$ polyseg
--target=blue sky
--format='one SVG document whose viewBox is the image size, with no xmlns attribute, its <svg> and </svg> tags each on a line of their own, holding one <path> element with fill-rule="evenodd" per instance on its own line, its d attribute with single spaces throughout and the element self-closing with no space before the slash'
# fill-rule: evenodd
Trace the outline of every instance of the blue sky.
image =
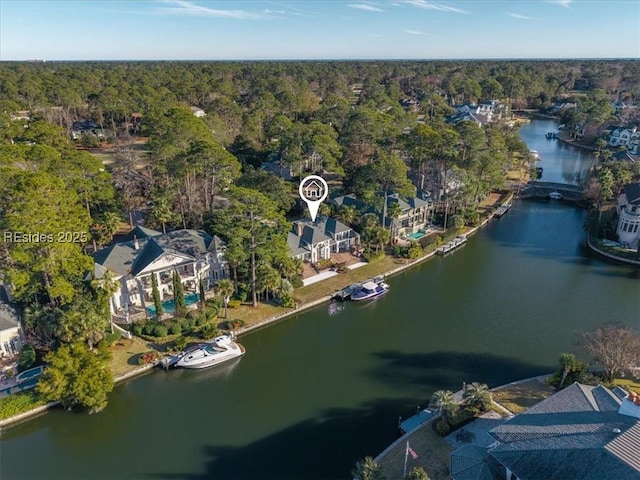
<svg viewBox="0 0 640 480">
<path fill-rule="evenodd" d="M 444 59 L 503 58 L 640 58 L 640 0 L 474 0 L 249 0 L 227 1 L 184 0 L 108 1 L 0 0 L 0 60 L 190 60 L 301 59 Z"/>
</svg>

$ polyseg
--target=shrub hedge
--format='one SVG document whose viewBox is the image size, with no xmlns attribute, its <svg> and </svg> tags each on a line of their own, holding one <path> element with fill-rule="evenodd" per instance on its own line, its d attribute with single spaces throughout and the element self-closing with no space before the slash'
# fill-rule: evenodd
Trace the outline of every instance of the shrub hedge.
<svg viewBox="0 0 640 480">
<path fill-rule="evenodd" d="M 373 263 L 382 259 L 385 255 L 384 251 L 380 251 L 377 253 L 366 253 L 366 252 L 362 254 L 363 258 L 369 263 Z"/>
</svg>

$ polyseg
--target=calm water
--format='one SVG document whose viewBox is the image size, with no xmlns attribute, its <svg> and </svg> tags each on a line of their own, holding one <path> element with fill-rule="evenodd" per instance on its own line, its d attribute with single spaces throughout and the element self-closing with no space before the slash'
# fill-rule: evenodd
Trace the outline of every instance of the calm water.
<svg viewBox="0 0 640 480">
<path fill-rule="evenodd" d="M 370 304 L 345 304 L 345 310 L 329 316 L 327 305 L 241 338 L 248 354 L 234 363 L 208 371 L 155 372 L 117 387 L 105 412 L 92 416 L 56 411 L 3 432 L 0 448 L 0 478 L 9 478 L 271 479 L 346 478 L 357 458 L 378 453 L 395 438 L 398 415 L 409 416 L 418 405 L 425 405 L 432 392 L 441 388 L 458 389 L 464 381 L 483 381 L 491 386 L 553 370 L 559 354 L 572 348 L 576 332 L 613 319 L 640 328 L 639 275 L 635 269 L 608 264 L 588 254 L 583 246 L 584 211 L 557 203 L 518 202 L 505 217 L 482 230 L 461 250 L 443 259 L 438 258 L 390 280 L 391 292 Z M 545 140 L 544 134 L 554 126 L 549 122 L 535 122 L 523 129 L 523 138 L 541 154 L 546 172 L 562 177 L 581 171 L 575 153 Z"/>
</svg>

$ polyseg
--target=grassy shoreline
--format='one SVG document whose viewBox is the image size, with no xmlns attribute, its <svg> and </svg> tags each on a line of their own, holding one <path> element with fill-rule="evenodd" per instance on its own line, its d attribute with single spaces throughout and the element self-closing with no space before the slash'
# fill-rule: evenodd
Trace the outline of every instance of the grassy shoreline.
<svg viewBox="0 0 640 480">
<path fill-rule="evenodd" d="M 246 321 L 246 326 L 236 331 L 237 336 L 257 329 L 266 327 L 282 320 L 301 313 L 305 310 L 328 301 L 337 292 L 351 285 L 380 275 L 391 276 L 403 272 L 420 264 L 435 256 L 435 244 L 432 249 L 427 249 L 422 257 L 412 260 L 400 259 L 387 255 L 378 261 L 295 290 L 294 296 L 298 302 L 297 308 L 288 308 L 261 303 L 255 308 L 248 305 L 242 305 L 237 308 L 229 308 L 227 320 L 239 319 Z M 155 365 L 151 364 L 141 366 L 136 362 L 139 354 L 153 350 L 166 352 L 166 345 L 174 338 L 164 338 L 155 343 L 135 337 L 131 340 L 118 342 L 110 349 L 113 356 L 110 364 L 117 383 L 148 373 Z M 44 405 L 37 399 L 37 395 L 30 395 L 32 402 L 20 401 L 20 408 L 12 412 L 11 416 L 0 415 L 0 428 L 23 421 L 47 410 L 56 404 Z M 455 234 L 473 234 L 489 222 L 496 208 L 512 198 L 512 193 L 493 194 L 478 208 L 481 215 L 481 223 L 475 227 L 467 227 Z M 14 395 L 21 396 L 26 394 L 19 393 Z"/>
</svg>

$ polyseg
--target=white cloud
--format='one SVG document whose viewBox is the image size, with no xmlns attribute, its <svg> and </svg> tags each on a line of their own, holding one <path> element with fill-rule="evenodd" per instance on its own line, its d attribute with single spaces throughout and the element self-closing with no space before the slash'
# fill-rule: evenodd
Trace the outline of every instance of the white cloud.
<svg viewBox="0 0 640 480">
<path fill-rule="evenodd" d="M 168 6 L 155 8 L 157 13 L 175 15 L 198 16 L 237 19 L 254 19 L 265 18 L 270 15 L 268 11 L 261 13 L 251 12 L 243 10 L 216 9 L 197 5 L 191 1 L 181 0 L 160 0 L 160 3 Z"/>
<path fill-rule="evenodd" d="M 512 12 L 507 12 L 507 16 L 508 15 L 514 18 L 519 19 L 527 20 L 531 20 L 534 18 L 528 16 Z"/>
<path fill-rule="evenodd" d="M 568 8 L 570 4 L 571 4 L 573 0 L 545 0 L 548 2 L 546 3 L 551 3 L 563 6 L 563 7 Z"/>
<path fill-rule="evenodd" d="M 469 12 L 457 8 L 440 3 L 429 0 L 405 0 L 404 3 L 420 8 L 428 10 L 433 10 L 466 14 Z"/>
<path fill-rule="evenodd" d="M 414 30 L 408 29 L 409 30 L 404 30 L 404 33 L 411 35 L 426 35 L 426 33 L 418 30 Z"/>
<path fill-rule="evenodd" d="M 383 10 L 375 6 L 363 3 L 358 3 L 354 4 L 349 4 L 347 5 L 348 7 L 367 11 L 374 12 L 383 12 Z"/>
</svg>

